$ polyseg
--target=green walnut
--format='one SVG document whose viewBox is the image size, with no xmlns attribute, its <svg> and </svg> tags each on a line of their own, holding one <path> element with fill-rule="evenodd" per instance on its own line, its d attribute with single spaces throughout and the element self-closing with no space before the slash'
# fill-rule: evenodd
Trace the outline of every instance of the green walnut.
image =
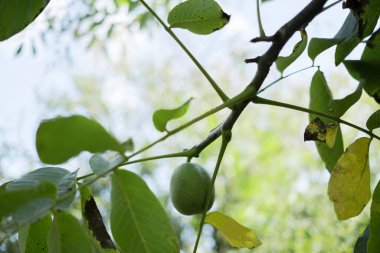
<svg viewBox="0 0 380 253">
<path fill-rule="evenodd" d="M 170 193 L 172 202 L 175 208 L 181 213 L 185 215 L 190 215 L 199 214 L 203 213 L 204 208 L 206 204 L 208 190 L 210 186 L 211 182 L 210 177 L 204 168 L 197 164 L 193 163 L 184 163 L 175 169 L 171 178 L 170 187 Z M 213 204 L 215 196 L 214 187 L 212 191 L 212 197 L 208 209 L 209 210 Z"/>
</svg>

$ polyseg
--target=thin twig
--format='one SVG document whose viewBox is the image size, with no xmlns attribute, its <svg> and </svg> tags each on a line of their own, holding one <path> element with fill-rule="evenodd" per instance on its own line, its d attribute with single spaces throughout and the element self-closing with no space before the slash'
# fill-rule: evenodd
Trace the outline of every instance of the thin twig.
<svg viewBox="0 0 380 253">
<path fill-rule="evenodd" d="M 245 62 L 246 63 L 258 63 L 261 58 L 259 55 L 258 57 L 246 59 Z"/>
<path fill-rule="evenodd" d="M 193 253 L 196 253 L 202 232 L 206 216 L 207 211 L 208 211 L 212 196 L 213 189 L 215 182 L 221 163 L 222 160 L 227 147 L 232 137 L 232 133 L 229 129 L 229 131 L 223 131 L 222 138 L 222 142 L 213 174 L 211 181 L 211 183 L 208 190 L 208 193 L 206 201 L 202 215 L 198 232 L 196 240 L 193 251 Z"/>
<path fill-rule="evenodd" d="M 283 76 L 280 77 L 267 85 L 259 90 L 257 93 L 258 94 L 262 93 L 263 92 L 267 89 L 269 88 L 280 81 L 286 78 L 296 74 L 298 73 L 314 67 L 320 67 L 318 66 L 312 65 L 307 67 L 306 67 L 298 70 L 287 75 Z"/>
<path fill-rule="evenodd" d="M 279 29 L 274 36 L 271 37 L 275 39 L 274 40 L 270 48 L 261 57 L 261 59 L 258 64 L 258 69 L 255 76 L 243 92 L 241 92 L 239 96 L 244 97 L 249 97 L 250 99 L 242 101 L 234 105 L 232 110 L 226 119 L 205 138 L 202 142 L 195 146 L 197 151 L 200 152 L 209 145 L 221 136 L 223 131 L 231 130 L 241 114 L 252 98 L 256 96 L 257 93 L 268 74 L 271 66 L 277 58 L 282 48 L 294 33 L 302 28 L 306 27 L 311 20 L 320 13 L 327 0 L 313 0 L 299 13 L 291 20 Z"/>
<path fill-rule="evenodd" d="M 131 158 L 147 150 L 171 136 L 179 132 L 197 122 L 223 109 L 227 107 L 235 106 L 238 103 L 245 100 L 250 98 L 251 96 L 250 94 L 243 92 L 226 101 L 222 104 L 208 111 L 203 114 L 184 124 L 172 130 L 168 131 L 168 133 L 155 141 L 151 143 L 139 150 L 128 156 Z"/>
<path fill-rule="evenodd" d="M 322 12 L 325 11 L 339 3 L 343 1 L 344 0 L 338 0 L 329 5 L 323 8 Z"/>
<path fill-rule="evenodd" d="M 351 127 L 356 129 L 368 135 L 373 138 L 380 140 L 380 137 L 376 135 L 372 132 L 347 121 L 346 121 L 334 116 L 320 112 L 306 108 L 294 105 L 281 102 L 267 99 L 259 97 L 252 98 L 252 102 L 258 104 L 263 104 L 280 107 L 308 113 L 310 114 L 314 114 L 322 117 L 330 119 L 339 123 L 344 124 Z"/>
<path fill-rule="evenodd" d="M 250 42 L 254 43 L 259 42 L 271 42 L 275 39 L 274 36 L 259 36 L 261 37 L 257 37 L 250 40 Z"/>
<path fill-rule="evenodd" d="M 127 157 L 122 161 L 123 165 L 144 161 L 165 158 L 164 155 L 154 157 L 131 161 L 129 159 L 147 150 L 166 139 L 175 134 L 203 119 L 227 107 L 233 106 L 238 103 L 249 98 L 249 96 L 243 94 L 239 94 L 234 97 L 220 105 L 208 111 L 188 122 L 170 131 L 165 135 L 137 151 Z M 203 150 L 206 147 L 212 142 L 211 139 L 214 140 L 220 136 L 213 138 L 206 138 L 206 141 L 201 143 L 186 151 L 178 153 L 176 154 L 183 154 L 186 152 L 188 158 L 197 157 Z M 77 181 L 87 178 L 94 175 L 94 173 L 90 173 L 83 176 L 77 178 Z M 212 135 L 212 133 L 209 134 Z"/>
<path fill-rule="evenodd" d="M 260 37 L 264 37 L 266 36 L 263 28 L 261 17 L 260 8 L 260 4 L 261 0 L 256 0 L 256 4 L 257 16 L 259 29 Z"/>
<path fill-rule="evenodd" d="M 209 74 L 200 63 L 187 48 L 182 42 L 165 23 L 149 5 L 143 0 L 139 0 L 144 7 L 152 14 L 167 32 L 177 43 L 184 51 L 197 67 L 209 82 L 222 100 L 224 102 L 228 100 L 229 99 L 228 97 L 223 91 Z"/>
</svg>

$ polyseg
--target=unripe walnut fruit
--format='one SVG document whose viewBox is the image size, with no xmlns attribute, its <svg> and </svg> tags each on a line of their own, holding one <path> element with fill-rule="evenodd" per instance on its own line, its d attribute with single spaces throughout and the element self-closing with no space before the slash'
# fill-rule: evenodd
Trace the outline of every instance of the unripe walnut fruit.
<svg viewBox="0 0 380 253">
<path fill-rule="evenodd" d="M 204 168 L 197 164 L 189 162 L 182 164 L 175 169 L 172 175 L 170 183 L 170 194 L 172 202 L 177 211 L 185 215 L 190 215 L 199 214 L 203 213 L 204 208 L 206 204 L 207 196 L 211 181 L 210 177 Z M 211 200 L 207 210 L 209 210 L 213 204 L 215 196 L 214 188 L 213 187 Z"/>
</svg>

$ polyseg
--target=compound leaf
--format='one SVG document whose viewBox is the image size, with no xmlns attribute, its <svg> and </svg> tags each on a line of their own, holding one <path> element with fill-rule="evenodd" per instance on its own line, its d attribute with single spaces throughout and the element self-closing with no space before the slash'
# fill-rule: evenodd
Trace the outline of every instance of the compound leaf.
<svg viewBox="0 0 380 253">
<path fill-rule="evenodd" d="M 220 232 L 223 234 L 231 246 L 238 248 L 254 248 L 260 246 L 262 243 L 257 237 L 255 233 L 250 229 L 242 225 L 232 218 L 223 214 L 219 212 L 212 212 L 206 215 L 205 222 L 206 224 L 210 224 L 216 228 Z"/>
<path fill-rule="evenodd" d="M 328 194 L 331 201 L 333 202 L 335 211 L 339 220 L 345 220 L 358 215 L 363 209 L 370 199 L 371 195 L 370 184 L 370 173 L 368 155 L 370 140 L 371 139 L 363 137 L 358 139 L 350 145 L 340 158 L 332 171 L 328 186 Z"/>
</svg>

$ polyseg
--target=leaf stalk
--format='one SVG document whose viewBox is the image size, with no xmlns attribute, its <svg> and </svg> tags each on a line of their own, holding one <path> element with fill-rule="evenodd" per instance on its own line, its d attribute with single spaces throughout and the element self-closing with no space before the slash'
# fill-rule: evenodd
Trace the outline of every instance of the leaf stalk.
<svg viewBox="0 0 380 253">
<path fill-rule="evenodd" d="M 208 190 L 208 193 L 204 209 L 202 215 L 198 232 L 196 240 L 193 251 L 193 253 L 196 253 L 199 243 L 203 228 L 206 216 L 207 211 L 212 197 L 212 193 L 216 178 L 226 149 L 232 137 L 232 131 L 230 130 L 223 130 L 222 133 L 222 143 L 220 149 L 215 167 L 211 181 L 211 183 Z"/>
<path fill-rule="evenodd" d="M 252 102 L 258 104 L 263 104 L 281 107 L 290 109 L 320 116 L 326 118 L 330 119 L 339 123 L 349 126 L 369 135 L 371 137 L 380 140 L 380 137 L 374 134 L 370 131 L 354 124 L 341 119 L 331 115 L 316 111 L 306 108 L 294 105 L 276 101 L 263 98 L 259 97 L 252 98 Z"/>
<path fill-rule="evenodd" d="M 191 60 L 197 67 L 204 76 L 209 82 L 215 91 L 219 96 L 221 98 L 223 102 L 226 102 L 229 98 L 223 91 L 210 75 L 204 68 L 200 63 L 188 49 L 182 42 L 174 33 L 169 26 L 168 27 L 165 23 L 151 7 L 143 0 L 139 0 L 142 5 L 153 15 L 162 26 L 165 30 L 176 42 L 188 56 Z"/>
</svg>

